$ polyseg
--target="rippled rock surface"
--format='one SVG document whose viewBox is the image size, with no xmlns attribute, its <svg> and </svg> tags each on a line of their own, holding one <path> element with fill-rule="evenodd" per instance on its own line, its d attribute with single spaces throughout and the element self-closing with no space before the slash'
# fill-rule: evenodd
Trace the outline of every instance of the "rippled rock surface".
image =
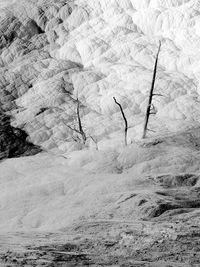
<svg viewBox="0 0 200 267">
<path fill-rule="evenodd" d="M 0 29 L 1 33 L 0 44 L 0 105 L 14 117 L 12 124 L 17 127 L 25 129 L 33 143 L 39 145 L 48 150 L 54 150 L 60 153 L 80 149 L 80 145 L 75 142 L 76 134 L 71 127 L 77 127 L 76 106 L 77 96 L 81 104 L 81 117 L 84 129 L 88 138 L 86 143 L 86 147 L 96 147 L 90 136 L 98 143 L 99 148 L 114 147 L 123 143 L 123 123 L 120 112 L 113 100 L 114 95 L 123 107 L 129 123 L 128 143 L 141 138 L 145 111 L 151 82 L 154 62 L 159 40 L 162 42 L 156 83 L 155 93 L 164 95 L 162 97 L 156 96 L 153 102 L 157 113 L 152 118 L 149 126 L 155 133 L 149 132 L 149 136 L 185 130 L 199 125 L 200 106 L 199 101 L 199 34 L 199 2 L 194 0 L 173 0 L 168 1 L 152 0 L 137 1 L 133 0 L 115 0 L 111 1 L 101 0 L 80 0 L 76 1 L 50 0 L 27 1 L 19 0 L 11 3 L 5 7 L 3 1 L 0 16 Z"/>
</svg>

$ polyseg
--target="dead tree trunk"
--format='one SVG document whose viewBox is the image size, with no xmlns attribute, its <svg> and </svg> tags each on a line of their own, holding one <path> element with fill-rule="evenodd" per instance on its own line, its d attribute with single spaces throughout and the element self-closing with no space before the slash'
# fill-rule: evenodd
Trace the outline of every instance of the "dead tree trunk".
<svg viewBox="0 0 200 267">
<path fill-rule="evenodd" d="M 118 102 L 117 101 L 115 97 L 113 97 L 113 98 L 115 102 L 119 107 L 123 118 L 125 123 L 124 136 L 125 134 L 125 146 L 127 146 L 127 138 L 128 124 L 127 120 L 122 107 L 120 103 Z"/>
<path fill-rule="evenodd" d="M 153 75 L 151 87 L 149 97 L 146 113 L 145 117 L 145 121 L 144 125 L 143 134 L 142 138 L 145 138 L 146 137 L 146 133 L 148 129 L 147 126 L 148 126 L 149 116 L 155 113 L 151 113 L 152 109 L 152 101 L 154 93 L 153 94 L 155 82 L 157 70 L 158 59 L 160 51 L 161 46 L 161 42 L 159 42 L 159 46 L 158 51 L 157 53 L 155 62 Z"/>
<path fill-rule="evenodd" d="M 79 134 L 80 132 L 82 139 L 84 145 L 87 139 L 86 135 L 83 129 L 81 120 L 80 115 L 80 105 L 78 97 L 77 100 L 77 115 L 79 130 Z"/>
</svg>

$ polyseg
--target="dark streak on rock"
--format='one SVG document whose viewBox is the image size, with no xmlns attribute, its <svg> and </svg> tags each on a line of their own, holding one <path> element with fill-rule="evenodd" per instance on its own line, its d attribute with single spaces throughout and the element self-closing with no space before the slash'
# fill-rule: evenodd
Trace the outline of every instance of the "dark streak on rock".
<svg viewBox="0 0 200 267">
<path fill-rule="evenodd" d="M 38 153 L 42 151 L 42 150 L 39 146 L 35 146 L 35 145 L 27 141 L 26 140 L 28 136 L 26 132 L 23 130 L 19 128 L 15 128 L 10 125 L 10 116 L 6 115 L 2 110 L 0 113 L 0 160 L 4 159 L 5 158 L 11 158 L 23 156 L 33 155 Z"/>
</svg>

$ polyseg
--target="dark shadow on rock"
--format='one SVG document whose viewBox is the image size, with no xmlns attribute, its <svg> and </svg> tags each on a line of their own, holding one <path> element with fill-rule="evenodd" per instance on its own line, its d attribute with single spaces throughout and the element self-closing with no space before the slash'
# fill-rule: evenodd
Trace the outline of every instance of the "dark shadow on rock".
<svg viewBox="0 0 200 267">
<path fill-rule="evenodd" d="M 28 136 L 26 132 L 19 128 L 15 128 L 11 126 L 10 121 L 10 116 L 6 115 L 4 112 L 0 111 L 0 160 L 7 158 L 11 158 L 23 156 L 33 155 L 38 153 L 42 151 L 40 147 L 35 145 L 31 143 L 26 140 Z"/>
</svg>

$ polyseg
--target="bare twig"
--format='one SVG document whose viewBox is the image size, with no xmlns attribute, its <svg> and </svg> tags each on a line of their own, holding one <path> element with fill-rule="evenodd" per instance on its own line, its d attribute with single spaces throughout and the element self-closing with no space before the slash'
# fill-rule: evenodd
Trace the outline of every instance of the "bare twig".
<svg viewBox="0 0 200 267">
<path fill-rule="evenodd" d="M 98 143 L 96 139 L 94 137 L 90 136 L 90 137 L 95 144 L 96 148 L 97 151 L 98 149 L 98 144 L 96 143 Z"/>
<path fill-rule="evenodd" d="M 152 95 L 155 96 L 163 96 L 164 98 L 164 95 L 157 93 Z"/>
<path fill-rule="evenodd" d="M 74 131 L 79 134 L 81 134 L 79 130 L 76 129 L 76 128 L 69 125 L 66 125 L 67 127 L 73 131 Z"/>
</svg>

